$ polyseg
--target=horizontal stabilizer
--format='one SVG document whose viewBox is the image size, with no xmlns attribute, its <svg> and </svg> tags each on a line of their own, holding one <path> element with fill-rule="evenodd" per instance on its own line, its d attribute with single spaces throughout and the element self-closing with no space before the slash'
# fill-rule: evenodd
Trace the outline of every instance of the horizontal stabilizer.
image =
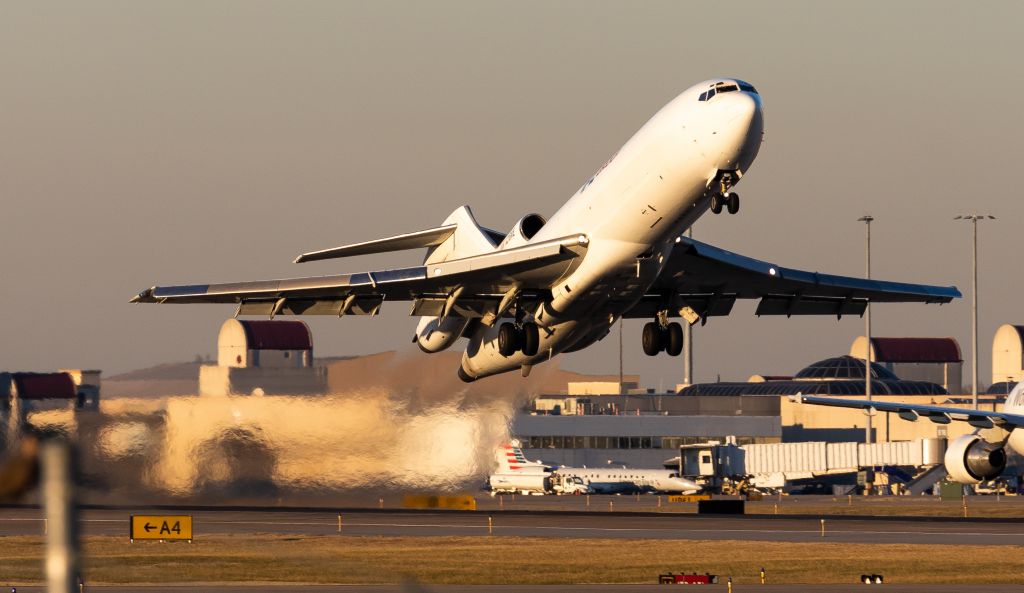
<svg viewBox="0 0 1024 593">
<path fill-rule="evenodd" d="M 441 244 L 455 232 L 457 225 L 452 224 L 443 226 L 395 236 L 302 254 L 293 261 L 297 263 L 371 254 L 429 247 Z"/>
</svg>

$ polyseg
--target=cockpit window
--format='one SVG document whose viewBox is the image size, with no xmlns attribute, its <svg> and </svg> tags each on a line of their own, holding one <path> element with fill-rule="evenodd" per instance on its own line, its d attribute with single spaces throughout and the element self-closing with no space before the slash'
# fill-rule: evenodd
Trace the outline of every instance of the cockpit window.
<svg viewBox="0 0 1024 593">
<path fill-rule="evenodd" d="M 756 89 L 751 85 L 747 83 L 730 83 L 720 82 L 714 84 L 711 89 L 700 94 L 699 101 L 707 101 L 712 99 L 716 94 L 739 91 L 757 93 Z"/>
</svg>

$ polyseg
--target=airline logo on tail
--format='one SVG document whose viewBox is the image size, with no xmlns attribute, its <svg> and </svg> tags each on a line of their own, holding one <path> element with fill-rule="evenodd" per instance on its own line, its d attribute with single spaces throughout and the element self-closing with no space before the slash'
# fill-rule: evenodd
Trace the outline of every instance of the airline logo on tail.
<svg viewBox="0 0 1024 593">
<path fill-rule="evenodd" d="M 522 450 L 515 441 L 498 448 L 496 452 L 496 459 L 499 469 L 499 473 L 503 473 L 513 471 L 544 471 L 548 468 L 543 463 L 535 461 L 529 461 L 525 456 Z"/>
</svg>

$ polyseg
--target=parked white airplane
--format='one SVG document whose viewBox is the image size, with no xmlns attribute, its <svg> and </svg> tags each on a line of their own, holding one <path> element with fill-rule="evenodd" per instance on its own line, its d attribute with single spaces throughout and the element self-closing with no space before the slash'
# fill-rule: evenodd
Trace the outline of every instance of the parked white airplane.
<svg viewBox="0 0 1024 593">
<path fill-rule="evenodd" d="M 925 417 L 937 424 L 949 424 L 953 421 L 964 421 L 980 430 L 998 427 L 1007 433 L 1001 441 L 994 443 L 986 441 L 977 433 L 960 436 L 949 443 L 944 459 L 945 468 L 953 480 L 967 484 L 975 484 L 998 477 L 1006 467 L 1007 457 L 1005 446 L 1009 446 L 1020 455 L 1024 455 L 1024 382 L 1020 382 L 1008 395 L 1002 412 L 997 412 L 940 406 L 907 404 L 890 402 L 842 399 L 827 397 L 812 397 L 799 394 L 790 397 L 793 401 L 809 404 L 864 409 L 873 414 L 878 411 L 897 413 L 900 418 L 910 421 Z"/>
<path fill-rule="evenodd" d="M 736 299 L 760 299 L 757 315 L 861 315 L 868 301 L 945 303 L 961 295 L 955 287 L 939 287 L 855 279 L 794 270 L 735 254 L 681 236 L 705 211 L 737 213 L 740 203 L 732 188 L 750 168 L 763 140 L 762 99 L 752 85 L 737 79 L 712 79 L 689 88 L 660 110 L 549 219 L 528 213 L 506 235 L 478 226 L 468 206 L 458 208 L 437 228 L 304 254 L 296 263 L 415 248 L 427 248 L 424 265 L 409 268 L 296 279 L 147 288 L 131 300 L 137 303 L 235 303 L 237 315 L 376 315 L 384 301 L 412 301 L 411 314 L 422 316 L 413 339 L 424 352 L 441 352 L 463 336 L 469 340 L 458 374 L 465 382 L 520 368 L 525 377 L 531 367 L 562 353 L 583 349 L 604 337 L 619 318 L 648 318 L 642 334 L 643 351 L 652 356 L 664 351 L 676 356 L 682 351 L 682 327 L 668 319 L 679 315 L 691 323 L 730 313 Z"/>
<path fill-rule="evenodd" d="M 539 461 L 528 461 L 518 444 L 514 443 L 498 448 L 495 457 L 498 468 L 489 478 L 489 487 L 496 492 L 523 492 L 546 493 L 556 491 L 568 493 L 588 491 L 603 494 L 634 492 L 690 493 L 699 491 L 701 487 L 696 483 L 680 477 L 678 472 L 660 469 L 602 468 L 585 468 L 549 465 Z"/>
<path fill-rule="evenodd" d="M 558 474 L 579 479 L 595 493 L 606 494 L 641 492 L 680 493 L 694 493 L 701 490 L 701 485 L 680 476 L 678 471 L 659 469 L 639 469 L 622 467 L 616 468 L 593 468 L 559 467 L 557 470 Z"/>
</svg>

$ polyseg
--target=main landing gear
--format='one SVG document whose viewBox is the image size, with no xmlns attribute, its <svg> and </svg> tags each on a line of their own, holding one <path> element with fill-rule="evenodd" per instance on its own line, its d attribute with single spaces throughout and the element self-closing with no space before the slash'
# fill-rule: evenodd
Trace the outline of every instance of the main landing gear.
<svg viewBox="0 0 1024 593">
<path fill-rule="evenodd" d="M 735 214 L 739 212 L 740 202 L 738 194 L 730 192 L 725 194 L 719 193 L 711 195 L 710 209 L 715 214 L 720 214 L 724 208 L 731 214 Z"/>
<path fill-rule="evenodd" d="M 683 350 L 683 332 L 682 327 L 678 322 L 673 322 L 663 325 L 655 320 L 644 325 L 642 333 L 642 344 L 645 355 L 654 356 L 663 351 L 667 352 L 671 356 L 678 356 Z"/>
<path fill-rule="evenodd" d="M 539 347 L 539 328 L 536 323 L 526 322 L 519 325 L 507 322 L 500 325 L 498 336 L 498 349 L 501 356 L 508 357 L 520 351 L 527 356 L 533 356 L 537 354 Z"/>
</svg>

